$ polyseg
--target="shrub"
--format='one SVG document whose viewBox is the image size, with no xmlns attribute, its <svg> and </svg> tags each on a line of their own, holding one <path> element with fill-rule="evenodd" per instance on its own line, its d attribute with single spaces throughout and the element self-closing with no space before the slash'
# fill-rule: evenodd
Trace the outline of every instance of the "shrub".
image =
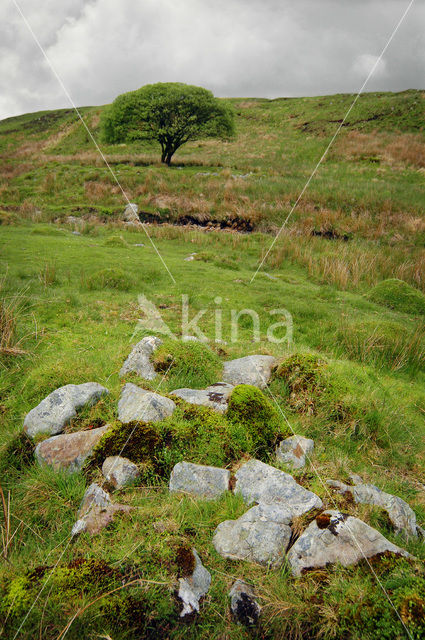
<svg viewBox="0 0 425 640">
<path fill-rule="evenodd" d="M 86 283 L 86 287 L 90 290 L 109 288 L 124 291 L 128 291 L 132 285 L 132 280 L 121 270 L 117 268 L 108 268 L 96 272 L 87 278 Z"/>
<path fill-rule="evenodd" d="M 401 280 L 393 278 L 385 280 L 381 282 L 369 291 L 367 298 L 372 301 L 400 312 L 416 315 L 425 315 L 425 295 L 420 291 Z"/>
</svg>

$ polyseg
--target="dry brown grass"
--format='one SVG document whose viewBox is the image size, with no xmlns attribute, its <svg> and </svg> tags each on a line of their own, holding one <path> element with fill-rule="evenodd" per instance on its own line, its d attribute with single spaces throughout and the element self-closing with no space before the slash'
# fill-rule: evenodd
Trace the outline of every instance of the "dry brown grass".
<svg viewBox="0 0 425 640">
<path fill-rule="evenodd" d="M 23 314 L 24 298 L 23 293 L 19 292 L 13 295 L 8 296 L 4 294 L 6 275 L 0 282 L 0 354 L 9 356 L 22 355 L 26 353 L 21 347 L 21 343 L 29 336 L 25 336 L 18 339 L 17 334 L 17 328 L 19 320 Z"/>
<path fill-rule="evenodd" d="M 354 160 L 365 158 L 378 158 L 383 162 L 390 165 L 412 166 L 421 168 L 425 167 L 425 141 L 422 135 L 419 134 L 407 133 L 389 136 L 388 134 L 377 132 L 365 133 L 358 131 L 350 131 L 340 136 L 335 146 L 333 154 L 347 159 Z"/>
<path fill-rule="evenodd" d="M 107 181 L 99 181 L 95 180 L 93 181 L 88 181 L 84 183 L 84 189 L 85 195 L 89 201 L 94 202 L 104 200 L 107 196 L 121 194 L 121 190 L 118 185 L 114 185 Z"/>
</svg>

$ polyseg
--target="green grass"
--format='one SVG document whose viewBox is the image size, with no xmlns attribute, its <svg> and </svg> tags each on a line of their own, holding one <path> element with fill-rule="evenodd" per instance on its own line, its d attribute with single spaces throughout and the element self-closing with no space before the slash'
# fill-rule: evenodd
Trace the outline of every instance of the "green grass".
<svg viewBox="0 0 425 640">
<path fill-rule="evenodd" d="M 125 204 L 113 180 L 94 154 L 83 128 L 70 110 L 26 115 L 0 122 L 0 268 L 5 275 L 1 286 L 0 327 L 8 347 L 0 355 L 0 484 L 7 499 L 10 490 L 11 532 L 17 531 L 0 566 L 0 636 L 13 638 L 47 574 L 37 567 L 58 565 L 17 637 L 56 639 L 74 614 L 78 614 L 66 637 L 156 638 L 320 638 L 404 638 L 404 629 L 367 565 L 331 568 L 293 580 L 286 566 L 276 572 L 219 557 L 210 542 L 215 528 L 222 520 L 237 518 L 247 508 L 232 494 L 211 502 L 169 495 L 166 480 L 174 463 L 184 460 L 233 468 L 248 451 L 273 462 L 273 447 L 290 423 L 295 432 L 315 439 L 312 465 L 293 473 L 304 486 L 318 493 L 327 507 L 347 508 L 420 559 L 416 562 L 376 562 L 376 573 L 415 640 L 423 637 L 424 578 L 423 574 L 424 544 L 395 536 L 379 508 L 346 504 L 343 497 L 328 495 L 320 478 L 348 479 L 350 471 L 409 502 L 424 527 L 425 441 L 425 340 L 422 311 L 425 226 L 422 200 L 423 92 L 368 94 L 361 97 L 334 149 L 256 278 L 251 280 L 275 230 L 283 220 L 353 97 L 348 95 L 283 100 L 232 100 L 237 113 L 237 137 L 229 144 L 201 141 L 182 148 L 170 170 L 157 165 L 157 149 L 137 144 L 104 149 L 128 195 L 143 210 L 175 222 L 188 217 L 201 221 L 248 220 L 255 232 L 241 234 L 148 224 L 147 229 L 176 282 L 170 277 L 142 229 L 126 228 L 118 220 Z M 275 355 L 280 362 L 267 391 L 252 393 L 240 386 L 226 417 L 179 402 L 175 414 L 150 430 L 138 427 L 132 452 L 144 471 L 139 483 L 114 497 L 134 508 L 93 539 L 85 535 L 65 546 L 89 477 L 98 479 L 103 453 L 112 453 L 128 437 L 117 421 L 117 403 L 123 382 L 117 375 L 134 342 L 155 332 L 137 300 L 140 295 L 153 302 L 176 339 L 158 334 L 165 342 L 154 356 L 162 376 L 145 384 L 133 374 L 125 379 L 165 394 L 179 387 L 201 388 L 221 378 L 223 360 L 258 353 Z M 21 434 L 24 415 L 57 386 L 92 380 L 111 390 L 96 406 L 83 410 L 68 428 L 72 431 L 108 422 L 115 423 L 116 439 L 104 441 L 83 474 L 64 475 L 37 467 L 28 442 Z M 173 594 L 179 572 L 177 551 L 194 545 L 214 578 L 198 619 L 188 625 L 180 622 Z M 228 589 L 238 576 L 255 584 L 263 609 L 262 628 L 250 635 L 228 617 Z M 200 312 L 199 326 L 209 343 L 180 342 L 183 294 L 189 297 L 189 322 Z M 293 343 L 270 343 L 266 329 L 284 317 L 270 312 L 285 308 L 293 315 Z M 78 558 L 97 566 L 98 582 L 68 572 Z M 231 312 L 255 310 L 260 324 L 259 341 L 254 340 L 252 317 L 242 314 L 232 342 Z M 82 109 L 96 136 L 101 106 Z M 92 602 L 134 575 L 143 582 Z M 244 415 L 240 395 L 249 402 L 251 415 Z M 334 240 L 310 233 L 332 231 Z M 65 219 L 69 214 L 82 219 L 79 225 Z M 221 342 L 215 343 L 216 326 L 221 325 Z"/>
</svg>

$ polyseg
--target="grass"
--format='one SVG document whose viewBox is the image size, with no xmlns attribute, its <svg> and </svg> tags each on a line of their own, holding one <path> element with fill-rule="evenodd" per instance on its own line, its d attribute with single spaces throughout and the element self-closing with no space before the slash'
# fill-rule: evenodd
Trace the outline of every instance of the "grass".
<svg viewBox="0 0 425 640">
<path fill-rule="evenodd" d="M 237 518 L 247 508 L 233 494 L 211 502 L 168 494 L 167 478 L 174 463 L 184 460 L 233 468 L 248 451 L 273 462 L 274 441 L 286 433 L 286 417 L 295 432 L 316 440 L 311 464 L 293 473 L 300 483 L 319 494 L 326 507 L 337 507 L 361 518 L 417 557 L 419 561 L 377 561 L 373 568 L 413 638 L 423 638 L 424 544 L 396 536 L 379 509 L 365 505 L 347 505 L 343 496 L 329 494 L 320 479 L 348 480 L 350 471 L 409 502 L 424 527 L 425 441 L 425 341 L 420 302 L 424 289 L 423 147 L 423 92 L 366 95 L 360 99 L 331 154 L 254 281 L 250 280 L 271 242 L 271 232 L 280 226 L 352 97 L 346 96 L 280 100 L 232 100 L 237 112 L 238 134 L 232 143 L 204 142 L 183 146 L 170 170 L 157 165 L 157 149 L 133 145 L 104 149 L 131 200 L 148 214 L 169 222 L 190 222 L 190 227 L 148 224 L 146 228 L 174 277 L 173 283 L 142 229 L 126 227 L 119 219 L 125 205 L 71 110 L 30 114 L 0 122 L 0 265 L 5 274 L 1 287 L 0 424 L 0 483 L 4 498 L 0 512 L 3 558 L 0 567 L 0 637 L 57 639 L 65 629 L 67 638 L 229 638 L 239 640 L 250 638 L 404 638 L 404 629 L 367 565 L 333 567 L 294 580 L 285 565 L 278 572 L 221 558 L 210 544 L 215 527 L 223 520 Z M 151 431 L 139 429 L 134 441 L 144 473 L 139 482 L 113 498 L 134 508 L 93 539 L 85 535 L 65 546 L 89 477 L 98 479 L 103 449 L 94 456 L 84 474 L 66 475 L 37 467 L 30 442 L 21 434 L 24 415 L 57 386 L 93 380 L 105 385 L 111 393 L 93 407 L 83 410 L 67 429 L 71 431 L 113 421 L 118 440 L 103 444 L 110 454 L 125 435 L 115 417 L 123 381 L 117 375 L 133 344 L 153 331 L 147 306 L 138 304 L 141 295 L 154 304 L 175 338 L 159 333 L 165 344 L 154 355 L 162 376 L 144 386 L 165 394 L 178 387 L 202 388 L 220 378 L 223 360 L 258 353 L 276 355 L 279 365 L 268 388 L 262 393 L 239 387 L 227 417 L 179 402 L 175 414 Z M 179 550 L 194 546 L 212 575 L 212 585 L 196 621 L 181 623 L 173 593 L 177 584 Z M 263 611 L 261 628 L 251 633 L 233 623 L 228 613 L 228 589 L 237 577 L 254 583 Z M 275 309 L 286 309 L 293 317 L 293 342 L 270 343 L 267 328 L 285 317 Z M 187 334 L 194 334 L 192 320 L 199 314 L 198 325 L 209 343 L 181 342 L 183 294 L 189 297 Z M 231 313 L 251 309 L 257 314 L 260 330 L 257 341 L 250 314 L 239 315 L 237 340 L 232 342 Z M 221 220 L 237 226 L 249 222 L 253 233 L 217 232 Z M 96 136 L 101 107 L 82 109 Z M 51 577 L 19 632 L 23 618 L 51 572 Z M 253 416 L 245 416 L 238 395 L 248 400 Z M 87 580 L 86 568 L 95 569 L 96 580 Z M 222 342 L 213 342 L 220 326 Z M 142 385 L 136 375 L 126 379 Z"/>
</svg>

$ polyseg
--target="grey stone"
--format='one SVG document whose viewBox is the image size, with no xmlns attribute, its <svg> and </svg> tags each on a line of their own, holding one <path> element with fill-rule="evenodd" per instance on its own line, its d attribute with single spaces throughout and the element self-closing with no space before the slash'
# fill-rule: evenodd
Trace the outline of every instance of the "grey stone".
<svg viewBox="0 0 425 640">
<path fill-rule="evenodd" d="M 274 357 L 266 355 L 253 355 L 225 362 L 224 366 L 223 381 L 233 385 L 247 384 L 259 387 L 261 389 L 265 388 L 270 378 L 272 369 L 276 362 Z"/>
<path fill-rule="evenodd" d="M 220 496 L 229 489 L 230 472 L 224 469 L 185 462 L 180 462 L 175 465 L 170 476 L 169 486 L 170 492 L 183 492 L 207 499 L 214 499 Z"/>
<path fill-rule="evenodd" d="M 162 340 L 154 336 L 147 336 L 136 344 L 125 361 L 119 373 L 120 377 L 122 377 L 129 373 L 134 372 L 144 379 L 151 380 L 157 375 L 153 366 L 150 360 L 150 358 L 154 351 L 162 344 Z"/>
<path fill-rule="evenodd" d="M 125 208 L 123 216 L 125 221 L 133 223 L 139 223 L 140 225 L 140 220 L 138 215 L 139 209 L 137 204 L 133 203 L 129 203 Z"/>
<path fill-rule="evenodd" d="M 228 399 L 234 387 L 231 385 L 223 382 L 219 382 L 202 390 L 186 388 L 177 389 L 171 392 L 171 395 L 175 395 L 189 403 L 209 407 L 220 413 L 224 413 L 227 408 Z"/>
<path fill-rule="evenodd" d="M 306 455 L 311 454 L 314 449 L 314 441 L 299 435 L 294 435 L 281 441 L 276 451 L 276 459 L 286 464 L 295 469 L 305 467 Z"/>
<path fill-rule="evenodd" d="M 406 502 L 399 497 L 389 494 L 370 484 L 358 484 L 351 486 L 335 480 L 327 480 L 327 484 L 343 494 L 349 493 L 353 496 L 355 502 L 361 504 L 375 505 L 380 507 L 386 511 L 393 526 L 396 533 L 404 533 L 407 537 L 412 536 L 417 536 L 417 529 L 416 516 L 414 512 Z M 354 476 L 355 479 L 359 478 L 361 480 L 358 476 Z"/>
<path fill-rule="evenodd" d="M 229 595 L 231 599 L 231 609 L 233 617 L 236 622 L 245 626 L 254 626 L 258 624 L 259 619 L 261 612 L 261 608 L 255 598 L 255 592 L 252 586 L 241 580 L 236 580 L 232 586 Z"/>
<path fill-rule="evenodd" d="M 85 461 L 108 428 L 109 424 L 99 428 L 54 436 L 47 439 L 38 444 L 35 450 L 35 455 L 38 462 L 41 466 L 46 465 L 51 467 L 56 470 L 65 470 L 72 473 L 81 470 Z"/>
<path fill-rule="evenodd" d="M 268 505 L 276 504 L 286 507 L 293 517 L 301 515 L 314 508 L 322 508 L 322 501 L 318 496 L 298 484 L 292 476 L 260 461 L 253 459 L 247 462 L 239 468 L 235 475 L 236 481 L 234 492 L 241 493 L 246 503 L 251 504 L 255 502 Z"/>
<path fill-rule="evenodd" d="M 87 405 L 92 406 L 103 395 L 109 393 L 107 389 L 94 381 L 77 385 L 71 384 L 59 388 L 54 391 L 45 398 L 34 408 L 26 415 L 24 422 L 24 429 L 29 436 L 33 437 L 38 434 L 43 434 L 54 435 L 60 433 L 69 422 L 76 416 L 79 409 Z"/>
<path fill-rule="evenodd" d="M 195 565 L 194 570 L 191 576 L 185 577 L 179 579 L 179 586 L 178 597 L 182 600 L 183 607 L 179 617 L 183 617 L 194 612 L 199 612 L 199 600 L 208 592 L 211 582 L 211 575 L 203 565 L 196 550 L 193 547 L 192 551 L 195 559 Z"/>
<path fill-rule="evenodd" d="M 125 423 L 133 421 L 156 422 L 172 415 L 176 407 L 175 403 L 170 399 L 153 392 L 145 390 L 131 383 L 127 383 L 123 389 L 118 404 L 118 418 L 121 422 Z"/>
<path fill-rule="evenodd" d="M 108 493 L 95 483 L 92 483 L 88 488 L 85 493 L 78 512 L 78 519 L 75 523 L 71 532 L 71 536 L 74 537 L 86 531 L 91 535 L 96 535 L 112 521 L 116 513 L 121 512 L 127 513 L 132 509 L 129 506 L 113 503 Z"/>
<path fill-rule="evenodd" d="M 259 505 L 251 509 L 237 520 L 228 520 L 219 524 L 215 531 L 213 538 L 213 544 L 217 552 L 225 558 L 248 561 L 271 567 L 278 567 L 282 562 L 292 534 L 289 524 L 291 520 L 291 513 L 285 509 L 280 509 L 275 505 Z"/>
<path fill-rule="evenodd" d="M 393 544 L 377 531 L 359 519 L 333 510 L 323 512 L 316 520 L 311 523 L 290 549 L 287 556 L 293 575 L 299 576 L 306 570 L 324 567 L 329 564 L 339 563 L 345 566 L 355 564 L 363 559 L 373 557 L 384 552 L 388 552 L 409 558 L 408 552 Z"/>
<path fill-rule="evenodd" d="M 107 482 L 117 489 L 123 488 L 123 487 L 133 483 L 138 478 L 140 474 L 139 470 L 136 464 L 135 464 L 125 457 L 117 456 L 108 456 L 105 460 L 102 466 L 102 472 Z"/>
</svg>

